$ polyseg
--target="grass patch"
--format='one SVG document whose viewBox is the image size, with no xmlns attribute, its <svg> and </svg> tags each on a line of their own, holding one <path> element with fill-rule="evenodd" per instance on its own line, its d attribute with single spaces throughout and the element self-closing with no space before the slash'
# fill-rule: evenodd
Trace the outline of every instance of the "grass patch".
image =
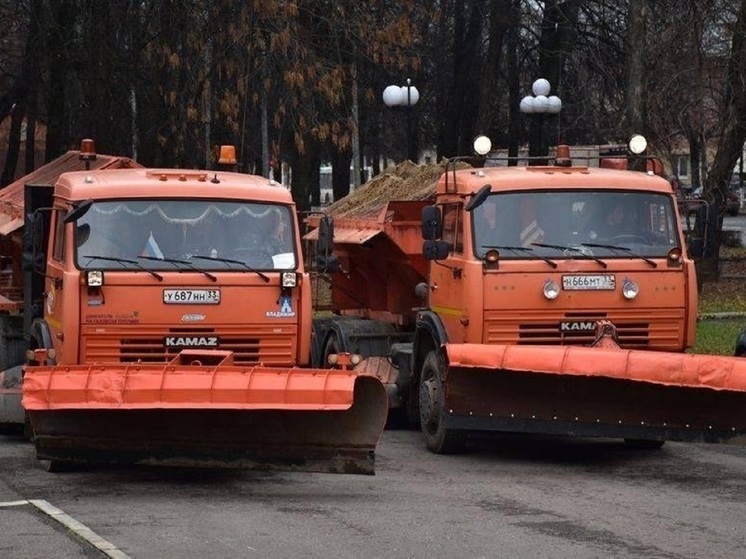
<svg viewBox="0 0 746 559">
<path fill-rule="evenodd" d="M 746 326 L 746 320 L 705 320 L 699 322 L 697 326 L 697 338 L 695 346 L 688 353 L 722 355 L 733 355 L 737 338 L 740 333 Z"/>
</svg>

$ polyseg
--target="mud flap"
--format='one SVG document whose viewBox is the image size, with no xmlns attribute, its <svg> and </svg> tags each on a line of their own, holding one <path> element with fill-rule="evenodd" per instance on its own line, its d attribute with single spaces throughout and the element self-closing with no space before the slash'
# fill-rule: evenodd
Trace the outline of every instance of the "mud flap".
<svg viewBox="0 0 746 559">
<path fill-rule="evenodd" d="M 746 443 L 746 360 L 728 357 L 663 353 L 601 348 L 538 346 L 471 346 L 465 344 L 445 346 L 449 367 L 446 381 L 447 415 L 445 425 L 450 428 L 658 440 Z"/>
<path fill-rule="evenodd" d="M 369 377 L 358 377 L 349 371 L 251 368 L 242 368 L 223 363 L 218 367 L 158 366 L 38 367 L 28 368 L 24 380 L 24 402 L 33 428 L 38 458 L 44 460 L 107 463 L 131 463 L 201 467 L 228 467 L 362 474 L 374 474 L 375 448 L 386 423 L 387 395 L 379 380 Z"/>
</svg>

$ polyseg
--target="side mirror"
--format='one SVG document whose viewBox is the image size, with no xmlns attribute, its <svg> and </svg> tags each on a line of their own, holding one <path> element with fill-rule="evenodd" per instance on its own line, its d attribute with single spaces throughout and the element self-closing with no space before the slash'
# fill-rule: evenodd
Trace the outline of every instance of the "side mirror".
<svg viewBox="0 0 746 559">
<path fill-rule="evenodd" d="M 695 233 L 697 237 L 691 241 L 690 246 L 694 247 L 697 241 L 701 244 L 696 247 L 700 252 L 699 256 L 706 257 L 714 253 L 715 245 L 715 235 L 718 228 L 718 215 L 717 208 L 711 204 L 702 204 L 697 209 L 695 221 Z M 692 254 L 696 255 L 693 247 Z"/>
<path fill-rule="evenodd" d="M 76 234 L 75 241 L 78 248 L 86 243 L 90 236 L 90 224 L 84 223 L 85 224 L 78 225 L 76 229 Z"/>
<path fill-rule="evenodd" d="M 328 216 L 324 216 L 320 218 L 318 233 L 317 253 L 327 255 L 332 252 L 333 248 L 334 230 L 334 221 L 332 217 Z"/>
<path fill-rule="evenodd" d="M 487 198 L 491 192 L 491 185 L 488 184 L 483 186 L 475 193 L 471 197 L 464 207 L 465 211 L 470 212 L 480 206 Z"/>
<path fill-rule="evenodd" d="M 737 338 L 734 354 L 737 357 L 742 357 L 746 355 L 746 331 L 742 331 Z"/>
<path fill-rule="evenodd" d="M 440 210 L 438 206 L 433 205 L 422 208 L 421 218 L 421 233 L 423 239 L 431 241 L 441 238 L 442 234 L 442 218 Z"/>
<path fill-rule="evenodd" d="M 701 237 L 694 237 L 690 239 L 689 246 L 689 252 L 692 257 L 697 258 L 701 258 L 704 256 L 705 244 L 705 239 Z"/>
<path fill-rule="evenodd" d="M 430 240 L 425 240 L 423 243 L 423 257 L 427 260 L 440 260 L 445 259 L 448 255 L 449 249 L 449 245 L 446 241 Z"/>
<path fill-rule="evenodd" d="M 324 273 L 334 273 L 340 269 L 340 265 L 337 257 L 333 254 L 334 226 L 333 218 L 329 216 L 324 216 L 320 219 L 318 231 L 318 239 L 316 247 L 316 263 L 318 271 Z"/>
<path fill-rule="evenodd" d="M 80 203 L 67 214 L 64 219 L 64 223 L 68 223 L 76 221 L 88 212 L 93 204 L 93 200 L 89 199 Z"/>
<path fill-rule="evenodd" d="M 40 211 L 37 210 L 32 213 L 26 214 L 24 226 L 23 238 L 22 267 L 24 271 L 31 272 L 35 271 L 44 274 L 46 266 L 44 250 L 44 217 Z"/>
</svg>

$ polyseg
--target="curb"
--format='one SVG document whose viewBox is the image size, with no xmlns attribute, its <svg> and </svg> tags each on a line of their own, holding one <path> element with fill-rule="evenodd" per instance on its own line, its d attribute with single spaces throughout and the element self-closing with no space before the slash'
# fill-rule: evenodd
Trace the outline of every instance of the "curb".
<svg viewBox="0 0 746 559">
<path fill-rule="evenodd" d="M 746 312 L 723 312 L 719 313 L 707 313 L 699 314 L 697 318 L 698 321 L 707 320 L 738 319 L 742 318 L 746 319 Z"/>
</svg>

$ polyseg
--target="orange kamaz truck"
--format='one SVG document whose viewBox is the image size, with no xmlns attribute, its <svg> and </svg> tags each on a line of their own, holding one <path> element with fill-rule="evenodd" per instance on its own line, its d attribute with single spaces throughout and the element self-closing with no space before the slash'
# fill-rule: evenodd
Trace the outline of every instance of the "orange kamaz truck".
<svg viewBox="0 0 746 559">
<path fill-rule="evenodd" d="M 53 186 L 26 187 L 23 264 L 28 273 L 44 280 L 29 286 L 25 308 L 30 312 L 27 361 L 22 370 L 23 410 L 31 428 L 38 458 L 53 470 L 78 462 L 113 462 L 270 468 L 372 474 L 374 469 L 374 451 L 386 419 L 386 394 L 380 382 L 345 369 L 309 368 L 311 331 L 310 281 L 304 267 L 295 208 L 288 189 L 266 178 L 230 172 L 162 169 L 130 169 L 62 173 Z"/>
<path fill-rule="evenodd" d="M 555 158 L 538 166 L 471 157 L 469 166 L 452 161 L 438 174 L 405 166 L 394 180 L 376 179 L 333 206 L 307 237 L 318 240 L 318 265 L 330 280 L 332 312 L 315 320 L 314 354 L 317 365 L 342 350 L 362 354 L 359 372 L 380 378 L 387 385 L 390 408 L 403 410 L 420 424 L 427 447 L 435 453 L 458 452 L 473 431 L 500 431 L 619 438 L 637 446 L 656 447 L 668 441 L 746 442 L 746 362 L 735 358 L 685 353 L 694 344 L 697 318 L 697 289 L 694 263 L 685 244 L 672 186 L 655 172 L 663 168 L 657 160 L 639 160 L 640 171 L 627 170 L 627 154 L 593 160 L 573 160 L 567 147 L 558 147 Z"/>
</svg>

